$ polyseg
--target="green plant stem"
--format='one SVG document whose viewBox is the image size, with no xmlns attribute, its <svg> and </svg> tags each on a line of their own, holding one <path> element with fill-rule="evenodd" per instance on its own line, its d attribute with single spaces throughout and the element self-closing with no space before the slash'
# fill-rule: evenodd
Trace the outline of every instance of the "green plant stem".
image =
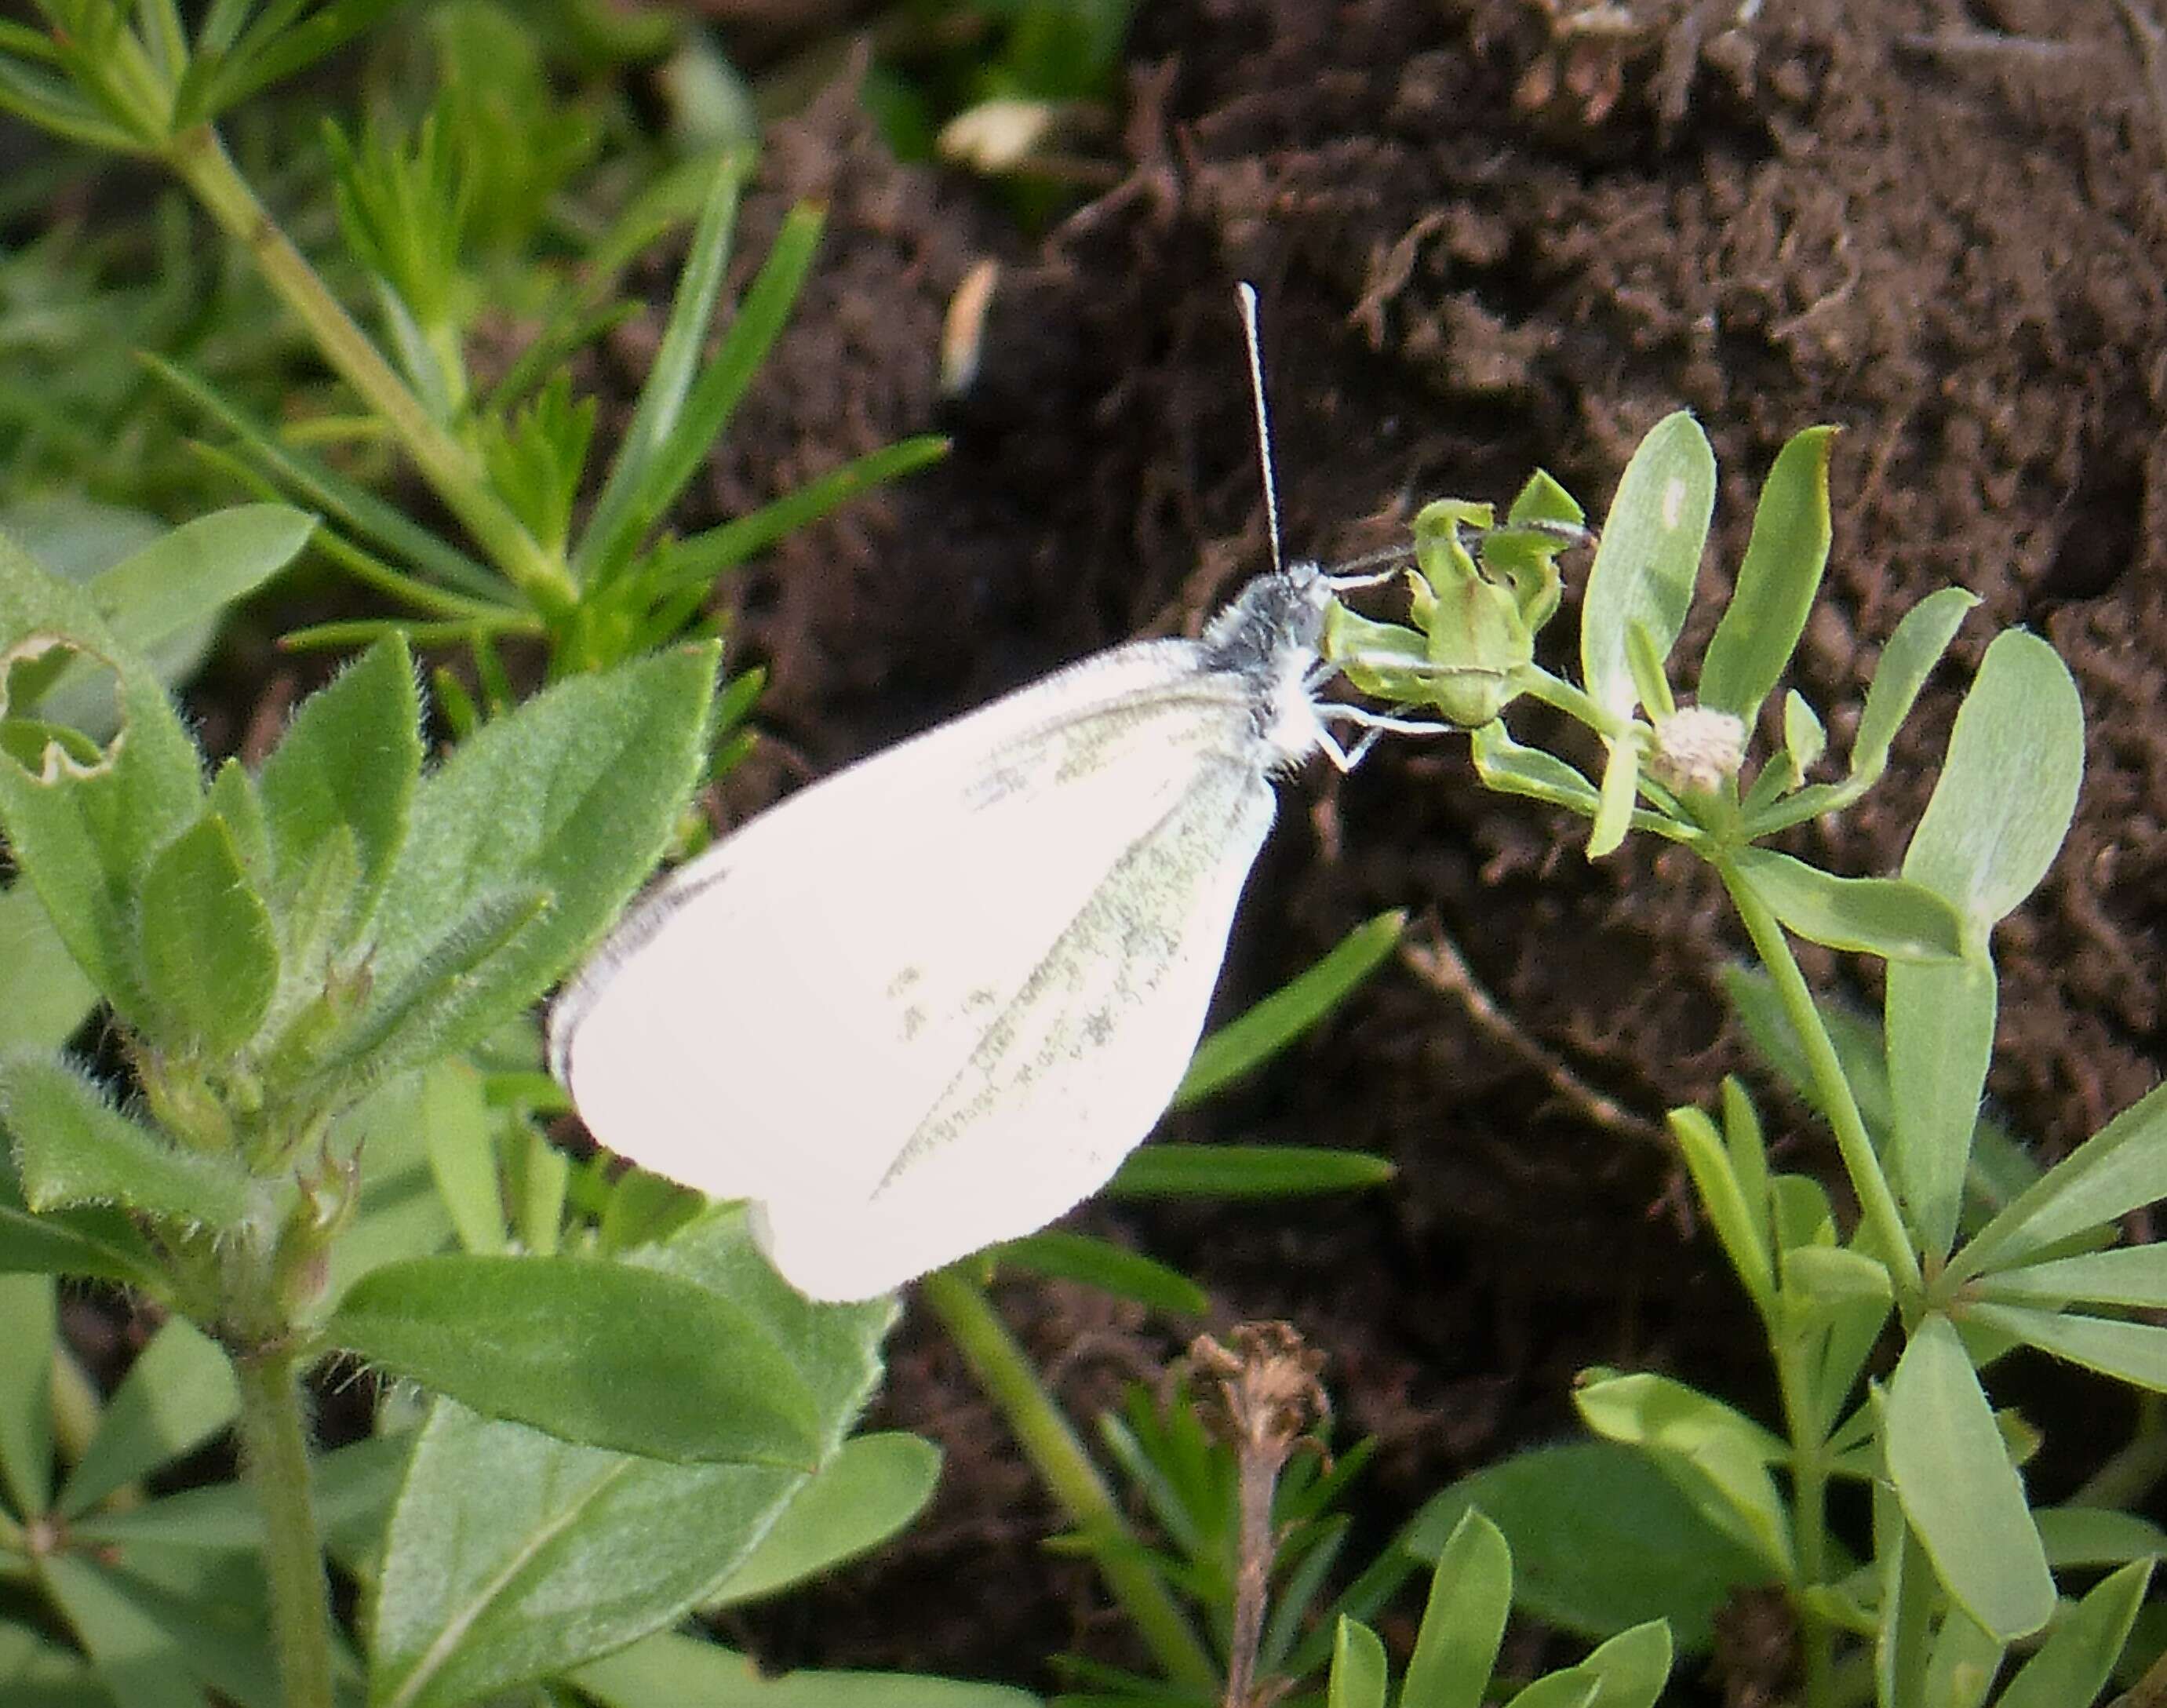
<svg viewBox="0 0 2167 1708">
<path fill-rule="evenodd" d="M 1218 1669 L 1158 1576 L 1135 1556 L 1138 1546 L 1094 1462 L 1043 1387 L 1029 1360 L 995 1313 L 982 1290 L 950 1270 L 929 1275 L 920 1284 L 921 1295 L 956 1343 L 978 1382 L 1004 1414 L 1032 1466 L 1089 1544 L 1104 1578 L 1172 1682 L 1215 1694 L 1219 1687 Z"/>
<path fill-rule="evenodd" d="M 215 130 L 206 124 L 177 135 L 166 151 L 167 162 L 225 231 L 249 253 L 269 284 L 301 321 L 326 360 L 379 415 L 429 485 L 511 581 L 550 614 L 573 603 L 577 591 L 564 565 L 552 560 L 487 486 L 477 457 L 433 420 L 271 217 L 233 163 Z"/>
<path fill-rule="evenodd" d="M 282 1345 L 236 1357 L 241 1403 L 239 1420 L 242 1472 L 255 1496 L 264 1525 L 263 1562 L 269 1585 L 273 1644 L 281 1681 L 283 1708 L 332 1708 L 331 1614 L 321 1548 L 312 1507 L 307 1438 L 296 1356 Z"/>
<path fill-rule="evenodd" d="M 1837 1053 L 1778 921 L 1725 860 L 1719 857 L 1713 862 L 1738 910 L 1804 1050 L 1821 1106 L 1859 1201 L 1865 1229 L 1892 1278 L 1908 1319 L 1923 1291 L 1922 1274 L 1892 1191 L 1870 1140 Z"/>
<path fill-rule="evenodd" d="M 1827 1566 L 1825 1432 L 1820 1425 L 1802 1345 L 1797 1337 L 1783 1334 L 1772 1312 L 1766 1319 L 1792 1451 L 1793 1548 L 1800 1588 L 1817 1587 L 1825 1581 Z M 1826 1618 L 1801 1595 L 1793 1598 L 1802 1663 L 1805 1708 L 1833 1708 L 1832 1630 Z"/>
</svg>

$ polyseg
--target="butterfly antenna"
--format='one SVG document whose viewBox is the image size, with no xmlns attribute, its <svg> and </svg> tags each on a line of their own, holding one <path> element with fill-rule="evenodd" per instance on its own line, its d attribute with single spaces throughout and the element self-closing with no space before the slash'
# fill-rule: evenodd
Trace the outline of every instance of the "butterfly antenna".
<svg viewBox="0 0 2167 1708">
<path fill-rule="evenodd" d="M 1266 508 L 1271 556 L 1274 572 L 1283 572 L 1285 566 L 1269 423 L 1258 328 L 1258 295 L 1253 285 L 1245 281 L 1237 284 L 1237 296 L 1245 337 L 1254 406 L 1261 481 Z"/>
</svg>

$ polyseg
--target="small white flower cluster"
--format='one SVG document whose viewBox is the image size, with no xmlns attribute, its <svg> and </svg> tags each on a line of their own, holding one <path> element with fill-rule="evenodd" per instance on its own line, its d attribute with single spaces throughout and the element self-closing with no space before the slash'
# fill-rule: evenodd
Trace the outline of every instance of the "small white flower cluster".
<svg viewBox="0 0 2167 1708">
<path fill-rule="evenodd" d="M 1742 721 L 1734 714 L 1709 708 L 1682 708 L 1656 725 L 1656 741 L 1647 760 L 1648 774 L 1665 786 L 1679 792 L 1709 792 L 1738 773 L 1743 761 L 1747 731 Z"/>
</svg>

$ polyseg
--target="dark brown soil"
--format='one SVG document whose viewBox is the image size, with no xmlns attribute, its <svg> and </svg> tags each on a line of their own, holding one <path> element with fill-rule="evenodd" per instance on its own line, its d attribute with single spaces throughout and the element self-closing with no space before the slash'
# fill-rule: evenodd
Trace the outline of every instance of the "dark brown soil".
<svg viewBox="0 0 2167 1708">
<path fill-rule="evenodd" d="M 968 183 L 887 162 L 840 91 L 789 128 L 771 152 L 751 248 L 791 196 L 829 199 L 829 247 L 797 322 L 743 416 L 709 497 L 727 513 L 895 436 L 941 426 L 956 439 L 945 466 L 776 554 L 746 586 L 740 644 L 772 667 L 768 753 L 732 782 L 731 811 L 1088 649 L 1207 612 L 1264 560 L 1232 280 L 1262 289 L 1287 533 L 1294 549 L 1332 559 L 1380 544 L 1428 496 L 1507 497 L 1540 464 L 1599 512 L 1639 434 L 1680 404 L 1700 416 L 1725 471 L 1704 588 L 1723 586 L 1775 449 L 1804 425 L 1836 422 L 1836 549 L 1797 685 L 1831 717 L 1839 750 L 1876 649 L 1910 603 L 1953 581 L 1983 600 L 1875 796 L 1840 824 L 1801 833 L 1799 851 L 1853 873 L 1892 870 L 1927 792 L 1958 687 L 1995 629 L 2027 623 L 2052 637 L 2078 676 L 2093 732 L 2076 832 L 2043 889 L 1998 937 L 2005 1001 L 1995 1095 L 2045 1158 L 2059 1154 L 2158 1079 L 2167 869 L 2166 295 L 2160 266 L 2167 116 L 2135 29 L 2113 0 L 1649 0 L 1602 9 L 1559 0 L 1216 0 L 1141 9 L 1113 188 L 1032 243 Z M 1593 1361 L 1668 1370 L 1767 1412 L 1759 1342 L 1711 1243 L 1686 1220 L 1654 1123 L 1744 1061 L 1716 980 L 1743 942 L 1693 862 L 1640 844 L 1591 867 L 1579 820 L 1479 789 L 1457 744 L 1389 747 L 1344 782 L 1320 770 L 1295 782 L 1248 902 L 1225 996 L 1255 996 L 1370 913 L 1401 906 L 1452 938 L 1520 1040 L 1511 1048 L 1411 967 L 1397 967 L 1267 1076 L 1179 1127 L 1178 1135 L 1361 1145 L 1398 1161 L 1396 1186 L 1363 1197 L 1228 1211 L 1089 1209 L 1083 1222 L 1192 1270 L 1228 1318 L 1286 1317 L 1322 1349 L 1345 1431 L 1382 1438 L 1362 1513 L 1372 1542 L 1456 1475 L 1571 1426 L 1571 1377 Z M 1049 1686 L 1042 1658 L 1067 1646 L 1125 1658 L 1089 1574 L 1040 1551 L 1055 1521 L 935 1328 L 914 1314 L 898 1336 L 879 1420 L 931 1433 L 950 1452 L 935 1510 L 883 1557 L 741 1633 L 771 1663 L 903 1666 Z M 1003 1302 L 1081 1415 L 1160 1367 L 1188 1331 L 1057 1286 L 1017 1285 Z M 2127 1426 L 2119 1397 L 2014 1371 L 2048 1440 L 2034 1492 L 2064 1493 Z M 946 305 L 969 265 L 1002 263 L 970 390 L 941 399 L 935 357 Z M 1793 1164 L 1823 1167 L 1825 1141 L 1793 1107 L 1771 1101 Z M 1825 988 L 1873 1000 L 1868 973 L 1825 956 L 1809 964 Z"/>
</svg>

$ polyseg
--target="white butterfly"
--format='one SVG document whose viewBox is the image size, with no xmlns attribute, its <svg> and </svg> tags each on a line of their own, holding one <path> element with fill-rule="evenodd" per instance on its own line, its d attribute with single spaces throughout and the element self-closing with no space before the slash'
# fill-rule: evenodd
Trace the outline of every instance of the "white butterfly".
<svg viewBox="0 0 2167 1708">
<path fill-rule="evenodd" d="M 716 1196 L 752 1200 L 754 1233 L 784 1278 L 816 1300 L 866 1299 L 991 1244 L 1037 1230 L 1104 1184 L 1169 1103 L 1201 1031 L 1241 890 L 1275 813 L 1274 778 L 1319 750 L 1349 764 L 1324 719 L 1401 727 L 1359 708 L 1315 701 L 1332 581 L 1312 564 L 1260 576 L 1195 639 L 1134 642 L 1094 656 L 822 781 L 756 819 L 672 875 L 619 925 L 554 1008 L 550 1063 L 596 1140 L 651 1170 Z"/>
</svg>

